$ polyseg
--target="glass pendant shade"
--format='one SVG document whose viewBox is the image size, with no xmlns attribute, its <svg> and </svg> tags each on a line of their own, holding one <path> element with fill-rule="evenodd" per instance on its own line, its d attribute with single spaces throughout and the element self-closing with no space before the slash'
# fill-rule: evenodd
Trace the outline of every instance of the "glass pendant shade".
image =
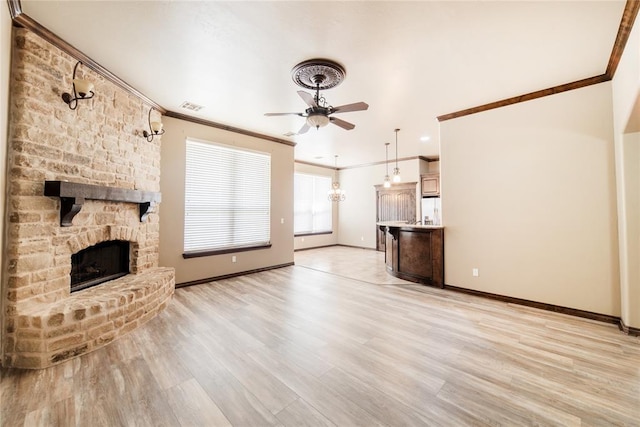
<svg viewBox="0 0 640 427">
<path fill-rule="evenodd" d="M 84 98 L 92 93 L 94 88 L 94 84 L 88 80 L 84 79 L 76 78 L 72 80 L 77 94 L 80 98 Z"/>
<path fill-rule="evenodd" d="M 385 143 L 385 165 L 386 173 L 384 178 L 384 182 L 383 184 L 384 188 L 390 188 L 391 186 L 391 182 L 388 171 L 388 147 L 391 143 Z"/>
<path fill-rule="evenodd" d="M 398 133 L 400 129 L 396 129 L 394 130 L 395 134 L 395 146 L 396 154 L 395 167 L 393 171 L 393 183 L 397 183 L 401 182 L 400 169 L 399 171 L 398 162 Z"/>
<path fill-rule="evenodd" d="M 400 173 L 399 168 L 395 167 L 393 171 L 393 181 L 394 183 L 398 183 L 401 182 L 401 177 Z"/>
<path fill-rule="evenodd" d="M 326 115 L 320 114 L 312 114 L 308 116 L 306 120 L 308 125 L 317 128 L 326 126 L 329 123 L 330 119 Z"/>
<path fill-rule="evenodd" d="M 153 121 L 155 122 L 151 122 L 150 125 L 151 129 L 154 134 L 159 134 L 163 129 L 163 123 L 159 121 Z"/>
</svg>

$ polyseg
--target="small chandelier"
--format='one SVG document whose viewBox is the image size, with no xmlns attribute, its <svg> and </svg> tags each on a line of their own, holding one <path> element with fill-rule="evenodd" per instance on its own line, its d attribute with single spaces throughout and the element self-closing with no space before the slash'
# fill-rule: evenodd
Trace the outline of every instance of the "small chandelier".
<svg viewBox="0 0 640 427">
<path fill-rule="evenodd" d="M 384 179 L 384 188 L 390 188 L 391 186 L 391 181 L 388 172 L 388 146 L 391 144 L 389 143 L 385 143 L 386 153 L 386 159 L 385 163 L 386 169 L 386 173 Z"/>
<path fill-rule="evenodd" d="M 67 93 L 66 92 L 62 94 L 62 98 L 64 102 L 68 105 L 71 110 L 75 110 L 77 108 L 77 104 L 78 100 L 86 100 L 91 99 L 94 95 L 93 88 L 94 90 L 94 85 L 91 81 L 84 79 L 76 78 L 76 73 L 77 69 L 81 62 L 77 62 L 73 70 L 72 84 L 73 88 L 73 94 Z"/>
<path fill-rule="evenodd" d="M 154 108 L 155 107 L 151 107 L 149 111 L 148 120 L 150 132 L 147 132 L 145 129 L 143 132 L 143 137 L 145 137 L 149 143 L 152 141 L 155 135 L 159 136 L 165 133 L 165 131 L 163 128 L 163 124 L 160 120 L 151 122 L 151 113 Z"/>
<path fill-rule="evenodd" d="M 337 155 L 335 155 L 335 167 L 334 180 L 332 184 L 332 189 L 328 193 L 328 200 L 332 202 L 337 202 L 344 201 L 346 197 L 345 192 L 340 189 L 340 185 L 337 178 Z"/>
<path fill-rule="evenodd" d="M 395 167 L 393 171 L 393 182 L 396 183 L 401 182 L 400 169 L 399 171 L 398 162 L 398 133 L 401 129 L 395 129 L 395 144 L 396 154 Z"/>
</svg>

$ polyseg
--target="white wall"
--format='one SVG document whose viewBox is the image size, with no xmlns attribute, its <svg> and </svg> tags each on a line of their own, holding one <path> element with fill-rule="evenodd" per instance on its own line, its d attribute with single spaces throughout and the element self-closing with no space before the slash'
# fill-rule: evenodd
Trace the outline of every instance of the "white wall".
<svg viewBox="0 0 640 427">
<path fill-rule="evenodd" d="M 616 316 L 620 314 L 613 138 L 611 82 L 592 86 L 447 121 L 441 123 L 441 153 L 440 162 L 443 216 L 445 228 L 445 281 L 449 285 Z M 472 277 L 472 268 L 479 268 L 479 277 Z"/>
<path fill-rule="evenodd" d="M 294 238 L 294 250 L 295 250 L 334 245 L 338 243 L 338 223 L 339 219 L 338 214 L 341 202 L 332 203 L 332 233 L 328 234 L 301 236 Z M 295 163 L 295 172 L 323 176 L 327 176 L 333 179 L 335 171 L 333 168 L 323 167 L 300 163 Z M 338 173 L 338 179 L 340 179 L 340 175 Z"/>
<path fill-rule="evenodd" d="M 175 267 L 177 284 L 230 274 L 291 263 L 293 262 L 293 193 L 294 147 L 226 131 L 165 116 L 163 121 L 166 132 L 162 137 L 161 148 L 161 182 L 162 202 L 160 206 L 160 265 Z M 231 263 L 232 254 L 183 259 L 185 148 L 185 141 L 187 137 L 226 144 L 271 153 L 271 248 L 235 253 L 237 263 Z"/>
<path fill-rule="evenodd" d="M 620 261 L 621 313 L 621 317 L 625 325 L 640 329 L 640 130 L 637 125 L 640 121 L 638 106 L 640 102 L 640 25 L 636 22 L 622 56 L 612 83 L 613 93 L 613 105 L 618 213 L 618 226 Z"/>
<path fill-rule="evenodd" d="M 385 173 L 385 164 L 348 168 L 340 171 L 341 186 L 347 193 L 347 199 L 341 203 L 339 211 L 339 244 L 360 247 L 376 249 L 376 194 L 374 186 L 383 184 Z M 420 167 L 418 159 L 398 162 L 403 182 L 417 182 L 416 201 L 417 220 L 419 219 L 420 209 Z M 390 162 L 389 167 L 390 174 L 395 164 L 395 162 Z"/>
</svg>

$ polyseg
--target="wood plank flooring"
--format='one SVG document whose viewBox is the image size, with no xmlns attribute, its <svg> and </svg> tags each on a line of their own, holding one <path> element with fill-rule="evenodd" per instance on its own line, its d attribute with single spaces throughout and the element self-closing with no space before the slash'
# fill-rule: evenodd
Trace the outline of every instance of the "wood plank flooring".
<svg viewBox="0 0 640 427">
<path fill-rule="evenodd" d="M 614 325 L 518 306 L 406 282 L 385 274 L 383 254 L 368 250 L 336 247 L 297 252 L 295 266 L 179 289 L 167 310 L 146 325 L 104 348 L 52 368 L 38 371 L 1 370 L 1 421 L 3 426 L 421 426 L 530 426 L 640 426 L 640 338 L 623 335 Z"/>
</svg>

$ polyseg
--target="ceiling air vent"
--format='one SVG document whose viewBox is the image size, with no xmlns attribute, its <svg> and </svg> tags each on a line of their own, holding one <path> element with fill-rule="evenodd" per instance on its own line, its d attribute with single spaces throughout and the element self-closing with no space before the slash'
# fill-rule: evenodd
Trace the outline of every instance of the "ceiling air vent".
<svg viewBox="0 0 640 427">
<path fill-rule="evenodd" d="M 292 132 L 290 131 L 284 134 L 283 135 L 287 137 L 291 137 L 297 135 L 297 133 L 296 132 Z"/>
<path fill-rule="evenodd" d="M 180 109 L 181 108 L 192 111 L 199 111 L 205 107 L 186 101 L 180 105 Z"/>
</svg>

